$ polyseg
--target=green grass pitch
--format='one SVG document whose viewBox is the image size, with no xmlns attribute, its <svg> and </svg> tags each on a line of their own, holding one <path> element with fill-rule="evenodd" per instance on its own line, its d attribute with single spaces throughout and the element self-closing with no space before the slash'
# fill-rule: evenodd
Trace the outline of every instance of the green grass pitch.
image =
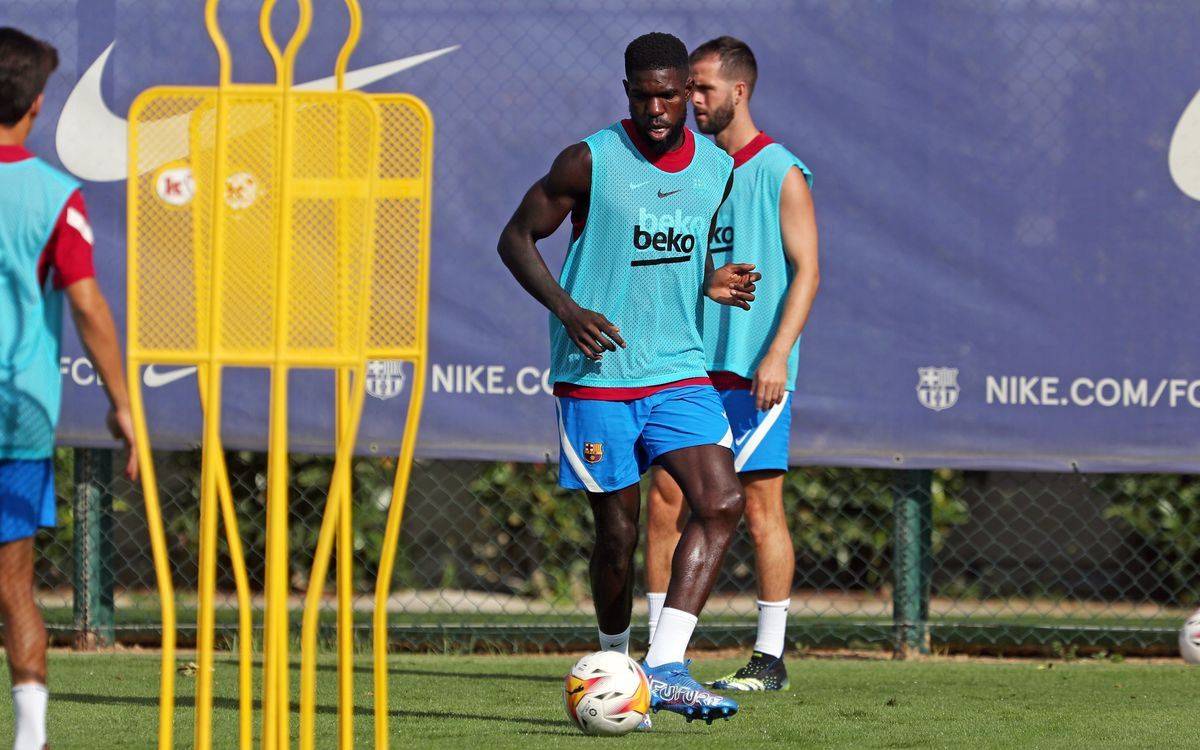
<svg viewBox="0 0 1200 750">
<path fill-rule="evenodd" d="M 1200 670 L 1179 664 L 1120 663 L 1088 659 L 1065 661 L 894 661 L 871 659 L 791 659 L 789 666 L 793 689 L 788 693 L 742 695 L 742 711 L 729 722 L 688 724 L 675 714 L 655 713 L 653 731 L 619 738 L 584 737 L 566 722 L 561 703 L 561 680 L 574 656 L 479 656 L 397 655 L 390 658 L 393 748 L 502 748 L 626 746 L 650 748 L 809 747 L 832 748 L 1153 748 L 1194 746 L 1200 733 L 1194 722 Z M 149 747 L 156 737 L 158 656 L 150 653 L 56 653 L 51 654 L 50 746 L 56 750 Z M 235 747 L 237 720 L 236 664 L 222 653 L 215 671 L 214 747 Z M 318 678 L 317 747 L 335 746 L 335 662 L 323 659 Z M 372 746 L 370 660 L 361 656 L 356 664 L 356 746 Z M 191 700 L 195 678 L 185 671 L 177 676 L 176 746 L 191 746 Z M 692 669 L 699 679 L 711 679 L 738 666 L 737 659 L 708 659 L 702 653 Z M 0 744 L 12 738 L 11 710 L 0 710 Z M 194 657 L 184 652 L 180 665 Z"/>
</svg>

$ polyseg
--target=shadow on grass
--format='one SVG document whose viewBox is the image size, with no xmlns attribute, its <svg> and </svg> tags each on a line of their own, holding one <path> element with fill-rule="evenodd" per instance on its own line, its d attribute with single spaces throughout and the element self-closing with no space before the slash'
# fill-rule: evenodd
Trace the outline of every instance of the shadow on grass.
<svg viewBox="0 0 1200 750">
<path fill-rule="evenodd" d="M 390 668 L 387 674 L 423 677 L 439 677 L 493 681 L 502 680 L 511 680 L 531 682 L 559 683 L 564 678 L 552 676 L 524 675 L 505 673 L 486 673 L 460 672 L 406 668 Z M 320 672 L 336 672 L 337 668 L 336 664 L 319 664 L 316 669 Z M 354 666 L 354 672 L 360 674 L 373 674 L 373 669 L 368 666 Z"/>
<path fill-rule="evenodd" d="M 431 711 L 395 710 L 389 712 L 389 717 L 400 718 L 437 719 L 466 719 L 556 727 L 562 726 L 563 721 L 532 718 Z M 159 704 L 158 698 L 147 696 L 109 696 L 90 694 L 68 693 L 55 690 L 53 700 L 92 705 L 134 705 L 157 708 Z M 213 708 L 234 711 L 239 711 L 238 701 L 234 699 L 213 697 Z M 318 704 L 315 708 L 317 714 L 337 715 L 337 706 Z M 374 710 L 365 706 L 354 706 L 354 716 L 374 717 Z M 187 708 L 192 705 L 191 696 L 184 695 L 176 704 L 176 708 Z M 261 711 L 261 702 L 256 699 L 253 703 L 253 711 Z M 292 715 L 299 714 L 293 703 Z"/>
<path fill-rule="evenodd" d="M 392 667 L 388 671 L 388 675 L 399 675 L 436 678 L 440 677 L 491 681 L 504 680 L 512 680 L 530 682 L 559 683 L 564 678 L 554 676 L 524 675 L 505 673 L 487 673 L 461 672 Z M 333 673 L 337 671 L 337 664 L 320 663 L 316 665 L 316 672 Z M 373 674 L 373 667 L 368 665 L 355 665 L 352 670 L 356 674 Z M 237 661 L 225 661 L 217 663 L 227 667 L 237 668 Z M 299 672 L 301 663 L 293 661 L 289 663 L 289 669 Z M 263 665 L 261 659 L 253 659 L 253 669 L 261 669 Z"/>
</svg>

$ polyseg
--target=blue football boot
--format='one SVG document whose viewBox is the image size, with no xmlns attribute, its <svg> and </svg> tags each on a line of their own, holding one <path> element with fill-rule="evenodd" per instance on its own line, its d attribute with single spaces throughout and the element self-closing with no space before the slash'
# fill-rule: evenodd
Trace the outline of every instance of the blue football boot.
<svg viewBox="0 0 1200 750">
<path fill-rule="evenodd" d="M 650 706 L 653 711 L 665 710 L 680 714 L 689 722 L 695 719 L 703 719 L 708 725 L 718 718 L 727 719 L 738 711 L 738 705 L 735 701 L 707 690 L 691 676 L 688 669 L 689 662 L 674 662 L 651 668 L 643 662 L 642 667 L 648 679 L 651 697 Z"/>
</svg>

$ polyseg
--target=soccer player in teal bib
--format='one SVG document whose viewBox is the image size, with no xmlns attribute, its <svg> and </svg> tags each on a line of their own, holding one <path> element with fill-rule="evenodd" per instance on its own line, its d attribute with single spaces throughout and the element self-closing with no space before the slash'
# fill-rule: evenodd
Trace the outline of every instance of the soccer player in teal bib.
<svg viewBox="0 0 1200 750">
<path fill-rule="evenodd" d="M 5 626 L 4 644 L 11 675 L 15 734 L 13 750 L 42 750 L 46 742 L 46 662 L 47 632 L 33 596 L 33 537 L 39 528 L 55 526 L 54 433 L 60 407 L 59 355 L 63 296 L 69 301 L 76 327 L 111 400 L 110 429 L 132 446 L 132 423 L 116 331 L 108 306 L 96 282 L 92 257 L 92 233 L 78 183 L 34 156 L 23 147 L 44 100 L 42 91 L 58 60 L 54 48 L 15 29 L 0 27 L 0 618 Z M 136 456 L 131 449 L 125 473 L 132 479 L 137 474 Z"/>
<path fill-rule="evenodd" d="M 731 37 L 719 37 L 698 47 L 690 56 L 695 87 L 692 99 L 697 126 L 735 159 L 734 187 L 719 213 L 712 254 L 736 253 L 739 259 L 753 262 L 763 275 L 753 310 L 731 316 L 729 308 L 705 305 L 703 327 L 708 369 L 733 427 L 735 466 L 746 492 L 746 520 L 754 542 L 757 579 L 758 631 L 752 656 L 745 666 L 712 684 L 720 690 L 787 690 L 789 683 L 783 657 L 795 558 L 782 501 L 783 478 L 788 465 L 792 391 L 796 380 L 799 340 L 819 284 L 817 231 L 811 194 L 811 172 L 799 158 L 756 128 L 749 105 L 757 77 L 757 64 L 747 44 Z M 668 582 L 672 578 L 671 560 L 687 514 L 677 483 L 665 472 L 655 471 L 648 499 L 647 588 L 652 643 Z"/>
<path fill-rule="evenodd" d="M 751 265 L 731 263 L 714 270 L 709 249 L 716 212 L 730 189 L 733 159 L 685 127 L 687 102 L 692 92 L 686 46 L 670 34 L 650 33 L 632 41 L 624 54 L 630 116 L 561 151 L 548 173 L 529 190 L 499 239 L 499 255 L 523 287 L 549 310 L 553 381 L 560 441 L 560 485 L 586 490 L 597 526 L 589 573 L 602 649 L 628 652 L 633 584 L 633 557 L 639 539 L 640 475 L 652 464 L 660 465 L 676 479 L 692 512 L 679 544 L 657 638 L 642 663 L 651 685 L 651 706 L 707 721 L 733 715 L 738 704 L 704 688 L 691 677 L 684 656 L 699 614 L 709 594 L 744 507 L 744 495 L 733 466 L 732 435 L 719 398 L 706 373 L 699 317 L 704 295 L 718 303 L 748 310 L 759 275 Z M 560 279 L 555 281 L 535 244 L 555 231 L 570 214 L 573 231 Z"/>
</svg>

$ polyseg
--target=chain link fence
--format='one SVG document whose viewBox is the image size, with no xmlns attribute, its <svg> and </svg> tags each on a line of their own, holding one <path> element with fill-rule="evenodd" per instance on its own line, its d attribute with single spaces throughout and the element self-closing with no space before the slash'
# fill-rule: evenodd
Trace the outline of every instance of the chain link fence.
<svg viewBox="0 0 1200 750">
<path fill-rule="evenodd" d="M 1160 475 L 1070 475 L 795 467 L 786 476 L 785 502 L 797 556 L 788 638 L 792 647 L 913 648 L 1021 653 L 1171 653 L 1179 626 L 1198 601 L 1200 554 L 1200 482 L 1192 477 Z M 588 647 L 596 638 L 586 570 L 592 535 L 591 514 L 581 493 L 557 488 L 554 465 L 420 460 L 414 466 L 389 607 L 390 640 L 396 649 L 547 650 Z M 115 477 L 110 451 L 63 450 L 57 455 L 61 525 L 38 538 L 37 590 L 56 641 L 86 644 L 111 640 L 154 645 L 161 635 L 160 613 L 139 487 Z M 199 452 L 161 454 L 156 458 L 183 643 L 194 633 Z M 369 639 L 369 618 L 395 462 L 360 458 L 354 469 L 354 603 L 360 638 Z M 756 621 L 753 546 L 743 524 L 696 634 L 698 646 L 746 646 L 753 642 Z M 290 583 L 296 629 L 332 464 L 327 457 L 299 456 L 291 462 Z M 265 454 L 232 452 L 227 456 L 256 609 L 262 607 Z M 218 579 L 218 625 L 228 642 L 236 634 L 236 598 L 223 539 Z M 634 621 L 634 640 L 645 640 L 643 589 L 638 583 Z M 331 572 L 324 622 L 332 636 L 334 595 Z"/>
</svg>

